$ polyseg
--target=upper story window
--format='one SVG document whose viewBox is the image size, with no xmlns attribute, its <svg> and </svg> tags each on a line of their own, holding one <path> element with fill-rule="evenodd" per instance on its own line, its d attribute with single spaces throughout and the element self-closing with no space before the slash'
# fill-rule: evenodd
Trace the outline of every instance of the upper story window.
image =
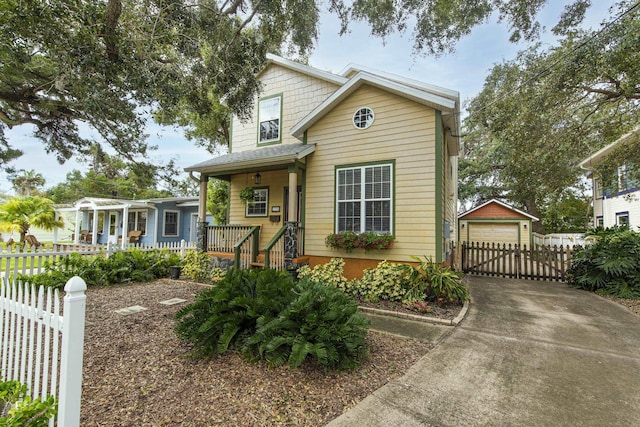
<svg viewBox="0 0 640 427">
<path fill-rule="evenodd" d="M 263 217 L 268 215 L 268 188 L 254 188 L 254 199 L 252 203 L 247 203 L 245 215 L 248 217 Z"/>
<path fill-rule="evenodd" d="M 372 109 L 368 107 L 362 107 L 357 110 L 354 114 L 353 119 L 353 123 L 356 128 L 361 129 L 366 129 L 372 125 L 375 117 Z"/>
<path fill-rule="evenodd" d="M 393 195 L 393 164 L 380 164 L 378 165 L 362 166 L 339 168 L 336 172 L 336 198 L 337 202 L 336 211 L 336 232 L 353 231 L 359 233 L 370 231 L 378 233 L 392 233 Z"/>
<path fill-rule="evenodd" d="M 258 119 L 259 125 L 258 134 L 258 144 L 277 143 L 281 141 L 281 127 L 282 105 L 282 94 L 270 97 L 261 99 L 258 106 Z"/>
</svg>

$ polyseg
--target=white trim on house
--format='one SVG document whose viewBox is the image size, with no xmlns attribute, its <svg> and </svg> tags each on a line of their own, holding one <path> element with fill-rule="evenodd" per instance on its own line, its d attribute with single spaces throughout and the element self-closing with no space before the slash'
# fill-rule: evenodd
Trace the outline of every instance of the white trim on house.
<svg viewBox="0 0 640 427">
<path fill-rule="evenodd" d="M 640 125 L 633 130 L 625 134 L 618 139 L 612 143 L 599 150 L 591 155 L 586 159 L 579 163 L 579 166 L 583 169 L 588 170 L 592 170 L 593 166 L 597 165 L 601 162 L 603 158 L 611 152 L 619 145 L 624 143 L 628 140 L 637 135 L 640 137 Z"/>
<path fill-rule="evenodd" d="M 165 209 L 164 211 L 163 209 L 162 228 L 162 237 L 176 237 L 180 235 L 180 216 L 181 212 L 178 210 L 169 209 Z M 167 234 L 166 231 L 166 224 L 167 226 L 166 215 L 168 213 L 175 213 L 177 214 L 176 221 L 176 233 L 174 234 Z"/>
<path fill-rule="evenodd" d="M 435 85 L 434 85 L 388 72 L 375 69 L 374 68 L 357 64 L 349 64 L 338 74 L 342 76 L 348 77 L 359 72 L 366 72 L 370 74 L 377 75 L 389 80 L 395 81 L 404 85 L 411 86 L 417 89 L 429 92 L 440 96 L 449 98 L 458 101 L 460 97 L 460 92 Z"/>
<path fill-rule="evenodd" d="M 308 114 L 290 130 L 291 135 L 301 140 L 304 138 L 304 132 L 312 126 L 347 97 L 366 84 L 376 87 L 411 100 L 420 104 L 445 112 L 453 113 L 456 111 L 457 101 L 434 94 L 381 77 L 364 72 L 360 72 L 356 75 Z"/>
</svg>

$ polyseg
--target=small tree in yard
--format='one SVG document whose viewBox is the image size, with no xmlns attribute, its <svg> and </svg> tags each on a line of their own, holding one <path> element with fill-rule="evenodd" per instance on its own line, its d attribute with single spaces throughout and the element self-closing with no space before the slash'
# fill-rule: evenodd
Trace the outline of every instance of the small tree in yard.
<svg viewBox="0 0 640 427">
<path fill-rule="evenodd" d="M 15 197 L 0 205 L 0 230 L 10 232 L 18 232 L 20 235 L 20 243 L 24 242 L 25 237 L 28 233 L 31 226 L 35 226 L 48 230 L 52 230 L 57 227 L 62 227 L 64 224 L 61 219 L 56 219 L 52 200 L 35 196 L 27 196 L 25 197 Z"/>
</svg>

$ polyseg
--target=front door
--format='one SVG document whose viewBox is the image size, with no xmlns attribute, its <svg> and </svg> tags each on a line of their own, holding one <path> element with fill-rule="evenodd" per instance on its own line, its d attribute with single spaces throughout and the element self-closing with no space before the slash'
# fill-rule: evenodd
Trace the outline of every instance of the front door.
<svg viewBox="0 0 640 427">
<path fill-rule="evenodd" d="M 118 213 L 116 212 L 111 212 L 109 215 L 109 231 L 108 242 L 112 244 L 117 244 L 118 242 Z"/>
</svg>

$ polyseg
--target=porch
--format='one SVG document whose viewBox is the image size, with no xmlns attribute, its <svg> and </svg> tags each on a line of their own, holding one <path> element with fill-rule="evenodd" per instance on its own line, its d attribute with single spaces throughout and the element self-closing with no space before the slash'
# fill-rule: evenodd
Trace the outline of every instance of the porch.
<svg viewBox="0 0 640 427">
<path fill-rule="evenodd" d="M 298 222 L 286 222 L 269 240 L 261 249 L 260 242 L 262 227 L 258 225 L 249 226 L 245 225 L 205 226 L 203 235 L 204 239 L 203 246 L 208 254 L 215 260 L 217 265 L 221 267 L 233 267 L 241 269 L 258 268 L 269 268 L 279 270 L 286 270 L 295 269 L 300 266 L 308 263 L 310 257 L 304 256 L 304 229 Z"/>
</svg>

